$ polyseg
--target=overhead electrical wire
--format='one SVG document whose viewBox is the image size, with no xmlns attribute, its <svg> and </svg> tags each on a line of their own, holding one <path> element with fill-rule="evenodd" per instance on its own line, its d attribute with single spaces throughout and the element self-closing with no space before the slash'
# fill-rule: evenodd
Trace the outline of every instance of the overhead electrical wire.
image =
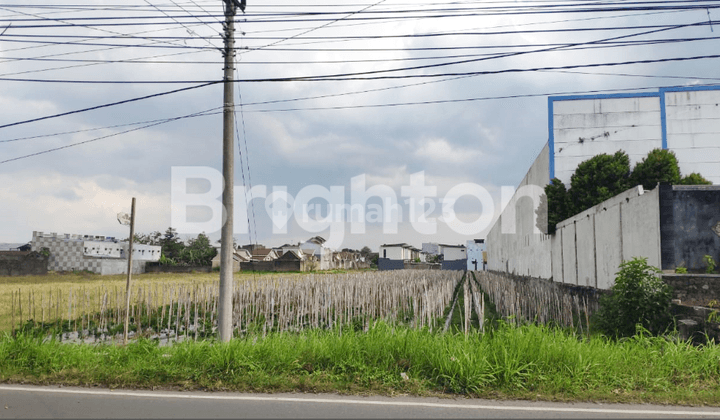
<svg viewBox="0 0 720 420">
<path fill-rule="evenodd" d="M 0 161 L 0 164 L 3 164 L 49 153 L 74 147 L 125 134 L 132 132 L 141 130 L 179 120 L 201 116 L 205 113 L 205 110 L 182 116 L 159 121 L 123 131 L 102 136 L 53 148 L 16 157 Z"/>
<path fill-rule="evenodd" d="M 220 83 L 223 81 L 211 81 L 200 85 L 177 89 L 165 92 L 162 92 L 144 96 L 105 104 L 61 113 L 17 122 L 0 125 L 0 129 L 36 122 L 75 114 L 100 109 L 125 104 L 138 101 L 172 94 L 196 89 Z"/>
<path fill-rule="evenodd" d="M 548 51 L 539 51 L 509 52 L 486 55 L 459 55 L 434 58 L 441 60 L 456 60 L 460 57 L 464 60 L 392 69 L 365 71 L 358 71 L 324 75 L 249 79 L 237 79 L 237 83 L 260 82 L 331 81 L 397 79 L 432 78 L 453 78 L 470 77 L 487 74 L 496 74 L 512 72 L 531 72 L 568 71 L 572 69 L 641 64 L 675 61 L 683 61 L 720 58 L 720 55 L 708 54 L 685 57 L 670 57 L 614 62 L 575 64 L 560 66 L 544 66 L 529 68 L 509 68 L 497 70 L 453 72 L 430 74 L 414 74 L 388 75 L 392 72 L 406 72 L 444 66 L 464 64 L 492 59 L 506 58 L 518 55 L 545 52 L 553 50 L 571 51 L 575 49 L 596 48 L 636 46 L 660 44 L 661 40 L 639 40 L 630 42 L 624 41 L 613 45 L 605 41 L 600 40 L 581 43 L 552 45 L 546 44 L 540 47 Z M 358 12 L 353 13 L 352 17 L 348 16 L 348 21 L 375 21 L 389 19 L 391 14 L 396 20 L 400 14 L 403 19 L 427 19 L 453 17 L 510 15 L 543 15 L 557 13 L 588 13 L 588 11 L 605 12 L 652 11 L 665 13 L 669 11 L 679 12 L 683 11 L 713 9 L 720 7 L 720 2 L 701 1 L 665 2 L 642 2 L 595 1 L 591 2 L 555 2 L 526 8 L 505 6 L 487 7 L 487 4 L 499 4 L 503 2 L 488 2 L 476 3 L 482 6 L 472 12 L 476 14 L 466 14 L 468 8 L 458 7 L 450 8 L 420 9 L 401 11 L 392 9 L 381 11 L 374 11 L 360 17 L 356 16 Z M 298 28 L 298 31 L 306 31 L 287 37 L 250 36 L 243 39 L 247 41 L 274 41 L 268 45 L 257 48 L 250 47 L 237 51 L 246 54 L 258 50 L 273 51 L 327 51 L 352 51 L 356 52 L 373 51 L 373 49 L 333 49 L 329 48 L 305 49 L 295 47 L 277 48 L 277 44 L 291 40 L 298 41 L 321 41 L 325 42 L 342 41 L 357 41 L 377 39 L 438 38 L 444 36 L 462 36 L 458 33 L 406 35 L 398 34 L 388 35 L 342 36 L 329 36 L 325 37 L 307 36 L 309 32 L 322 28 L 333 22 L 326 17 L 348 13 L 343 11 L 336 12 L 290 13 L 255 13 L 248 17 L 257 18 L 257 22 L 248 23 L 264 23 L 301 22 L 305 23 L 330 22 L 308 30 Z M 70 42 L 56 43 L 48 38 L 63 39 L 72 39 L 58 34 L 47 36 L 36 36 L 44 46 L 63 45 L 99 46 L 113 48 L 183 48 L 186 52 L 203 52 L 200 47 L 175 44 L 171 41 L 186 41 L 203 40 L 207 42 L 215 37 L 194 36 L 186 37 L 132 37 L 118 33 L 120 35 L 102 36 L 89 36 L 83 37 L 90 41 L 100 39 L 122 39 L 126 41 L 141 40 L 166 43 L 166 45 L 137 45 L 132 43 L 112 45 L 97 44 L 93 42 Z M 203 10 L 203 14 L 194 14 L 188 4 L 187 9 L 172 0 L 175 7 L 165 5 L 155 8 L 167 17 L 172 16 L 180 10 L 186 13 L 182 16 L 178 16 L 172 19 L 178 19 L 173 24 L 167 23 L 164 19 L 154 16 L 154 23 L 146 22 L 134 26 L 156 25 L 160 24 L 164 30 L 186 26 L 185 19 L 195 19 L 194 25 L 204 25 L 217 24 L 217 22 L 206 22 L 210 14 L 195 1 L 191 1 L 195 7 Z M 166 80 L 146 81 L 104 81 L 49 79 L 0 78 L 0 80 L 9 81 L 68 83 L 115 83 L 120 84 L 141 83 L 203 83 L 203 85 L 180 89 L 164 93 L 162 95 L 179 92 L 221 82 L 219 81 L 170 81 Z M 574 28 L 504 31 L 488 33 L 477 31 L 471 34 L 476 36 L 493 35 L 526 34 L 622 30 L 620 26 L 599 28 Z M 248 112 L 275 112 L 295 110 L 334 109 L 399 106 L 411 104 L 420 105 L 488 99 L 477 98 L 473 99 L 444 100 L 368 105 L 356 105 L 344 107 L 320 107 L 278 110 L 252 110 Z M 719 23 L 709 19 L 706 21 L 683 25 L 627 26 L 626 30 L 650 29 L 667 30 L 693 26 L 702 27 Z M 79 26 L 73 22 L 94 22 L 86 29 L 101 30 L 105 26 L 113 26 L 102 18 L 88 17 L 80 18 L 61 19 L 72 24 L 57 27 Z M 53 118 L 125 103 L 126 101 L 114 103 L 5 125 L 0 128 Z M 18 40 L 24 35 L 13 32 L 19 29 L 28 28 L 30 26 L 16 26 L 22 19 L 11 19 L 13 30 L 12 36 L 1 36 L 0 41 L 11 42 L 32 42 L 32 40 Z M 433 58 L 419 57 L 402 59 L 355 60 L 350 62 L 362 63 L 366 62 L 428 60 Z M 716 37 L 683 37 L 685 38 L 667 38 L 667 43 L 678 42 L 690 42 L 691 38 L 695 41 L 712 39 Z M 62 147 L 0 162 L 4 163 L 89 142 L 85 141 Z M 86 8 L 81 5 L 64 5 L 63 12 L 83 10 L 96 11 L 101 9 Z M 133 58 L 120 61 L 114 60 L 82 63 L 88 65 L 105 63 L 132 62 Z M 403 51 L 430 51 L 431 47 L 424 49 L 402 48 Z M 248 65 L 263 64 L 272 64 L 272 62 L 241 62 Z M 508 99 L 523 96 L 521 95 L 496 96 L 496 98 Z M 608 39 L 616 39 L 646 34 L 628 34 Z M 449 49 L 471 48 L 471 46 L 444 46 Z M 278 16 L 290 16 L 298 19 L 277 20 Z M 4 26 L 1 22 L 8 22 L 7 17 L 0 17 L 0 32 Z M 127 102 L 150 98 L 157 95 L 150 95 L 146 97 L 136 98 Z M 60 70 L 58 69 L 32 70 L 27 72 Z M 456 2 L 462 4 L 474 4 L 477 2 Z M 120 10 L 105 6 L 105 10 Z M 21 60 L 33 61 L 33 57 L 29 57 Z M 507 50 L 513 46 L 499 46 Z M 422 83 L 440 82 L 438 79 Z M 123 22 L 123 26 L 129 25 L 133 22 Z M 335 95 L 320 95 L 319 97 L 327 97 Z M 0 8 L 4 8 L 8 5 L 0 4 Z M 194 32 L 185 28 L 190 35 Z M 137 19 L 137 17 L 127 17 L 127 19 Z M 263 5 L 269 7 L 280 7 L 271 5 Z M 435 5 L 445 6 L 442 2 Z M 50 4 L 45 10 L 51 10 Z M 46 17 L 37 21 L 46 21 Z M 24 38 L 33 38 L 27 34 Z M 617 73 L 615 75 L 631 75 Z M 119 4 L 118 7 L 128 7 Z M 43 61 L 36 57 L 38 62 Z M 215 64 L 213 61 L 206 64 Z M 167 45 L 168 41 L 173 45 Z"/>
</svg>

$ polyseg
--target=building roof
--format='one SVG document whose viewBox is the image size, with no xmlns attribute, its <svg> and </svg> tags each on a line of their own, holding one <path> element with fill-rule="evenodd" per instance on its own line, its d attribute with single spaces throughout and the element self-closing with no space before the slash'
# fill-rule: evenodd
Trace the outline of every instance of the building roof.
<svg viewBox="0 0 720 420">
<path fill-rule="evenodd" d="M 310 242 L 314 243 L 318 245 L 323 245 L 326 241 L 325 239 L 320 236 L 316 236 L 307 240 L 306 242 Z"/>
<path fill-rule="evenodd" d="M 269 256 L 272 252 L 271 258 L 277 258 L 277 253 L 272 249 L 265 248 L 263 249 L 257 249 L 253 250 L 252 255 L 252 259 L 264 259 Z"/>
<path fill-rule="evenodd" d="M 302 251 L 296 250 L 289 250 L 277 259 L 282 260 L 297 260 L 302 261 L 306 259 L 304 253 L 303 255 Z"/>
</svg>

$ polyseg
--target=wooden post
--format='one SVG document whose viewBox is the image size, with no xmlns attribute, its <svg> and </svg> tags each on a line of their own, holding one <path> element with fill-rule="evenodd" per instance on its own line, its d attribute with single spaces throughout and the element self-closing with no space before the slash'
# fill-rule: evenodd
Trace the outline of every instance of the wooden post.
<svg viewBox="0 0 720 420">
<path fill-rule="evenodd" d="M 130 290 L 131 284 L 132 262 L 133 244 L 135 216 L 135 208 L 136 200 L 134 196 L 132 199 L 131 211 L 130 232 L 128 252 L 128 268 L 127 272 L 126 295 L 125 314 L 124 327 L 123 344 L 127 345 L 129 321 Z"/>
</svg>

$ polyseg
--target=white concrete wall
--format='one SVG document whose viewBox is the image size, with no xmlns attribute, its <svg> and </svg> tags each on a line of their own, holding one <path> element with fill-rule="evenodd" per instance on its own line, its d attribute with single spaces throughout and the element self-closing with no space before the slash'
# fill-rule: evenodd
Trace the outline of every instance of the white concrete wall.
<svg viewBox="0 0 720 420">
<path fill-rule="evenodd" d="M 100 274 L 105 275 L 112 275 L 127 274 L 127 269 L 128 263 L 126 259 L 103 259 L 101 263 Z M 134 259 L 132 267 L 132 274 L 141 274 L 145 272 L 145 265 L 148 261 L 135 261 Z"/>
<path fill-rule="evenodd" d="M 697 171 L 715 184 L 720 184 L 720 90 L 696 90 L 698 91 L 665 92 L 665 102 L 667 137 L 667 145 L 669 149 L 674 151 L 678 159 L 680 169 L 683 176 Z"/>
<path fill-rule="evenodd" d="M 443 247 L 443 259 L 446 261 L 463 260 L 467 260 L 467 253 L 466 248 Z"/>
<path fill-rule="evenodd" d="M 405 256 L 405 249 L 401 247 L 382 247 L 381 245 L 379 252 L 379 258 L 386 258 L 396 260 L 402 260 L 406 259 Z"/>
<path fill-rule="evenodd" d="M 626 97 L 620 98 L 557 100 L 553 102 L 553 127 L 555 176 L 569 186 L 571 176 L 580 163 L 600 153 L 613 154 L 619 150 L 623 150 L 629 155 L 632 167 L 653 149 L 662 147 L 662 129 L 659 97 Z"/>
<path fill-rule="evenodd" d="M 119 243 L 103 241 L 83 241 L 84 252 L 82 253 L 86 256 L 101 257 L 110 257 L 121 258 L 124 254 L 127 244 Z"/>
<path fill-rule="evenodd" d="M 538 210 L 547 214 L 547 207 L 541 208 L 540 203 L 540 197 L 544 192 L 544 188 L 549 182 L 549 146 L 546 144 L 532 165 L 498 219 L 489 232 L 486 239 L 487 251 L 488 269 L 548 279 L 552 276 L 550 235 L 536 232 L 537 214 Z"/>
<path fill-rule="evenodd" d="M 553 267 L 562 267 L 562 272 L 556 269 L 553 273 L 553 280 L 564 283 L 608 289 L 612 286 L 621 262 L 637 257 L 646 257 L 650 265 L 660 267 L 660 230 L 659 189 L 644 191 L 639 185 L 570 218 L 558 223 L 553 246 Z"/>
</svg>

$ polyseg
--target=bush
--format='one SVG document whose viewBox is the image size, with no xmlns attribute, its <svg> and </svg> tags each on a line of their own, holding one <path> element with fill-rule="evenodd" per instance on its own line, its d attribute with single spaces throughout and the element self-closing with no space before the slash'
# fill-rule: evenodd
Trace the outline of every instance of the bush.
<svg viewBox="0 0 720 420">
<path fill-rule="evenodd" d="M 636 257 L 631 260 L 622 263 L 615 279 L 615 284 L 610 288 L 611 293 L 600 298 L 600 309 L 594 316 L 594 328 L 609 336 L 616 337 L 626 337 L 633 336 L 636 332 L 638 325 L 656 335 L 665 331 L 672 324 L 672 317 L 670 307 L 672 295 L 670 287 L 657 276 L 660 270 L 647 264 L 647 258 Z"/>
<path fill-rule="evenodd" d="M 708 180 L 698 173 L 692 173 L 681 178 L 679 184 L 682 185 L 712 185 L 712 182 Z"/>
</svg>

